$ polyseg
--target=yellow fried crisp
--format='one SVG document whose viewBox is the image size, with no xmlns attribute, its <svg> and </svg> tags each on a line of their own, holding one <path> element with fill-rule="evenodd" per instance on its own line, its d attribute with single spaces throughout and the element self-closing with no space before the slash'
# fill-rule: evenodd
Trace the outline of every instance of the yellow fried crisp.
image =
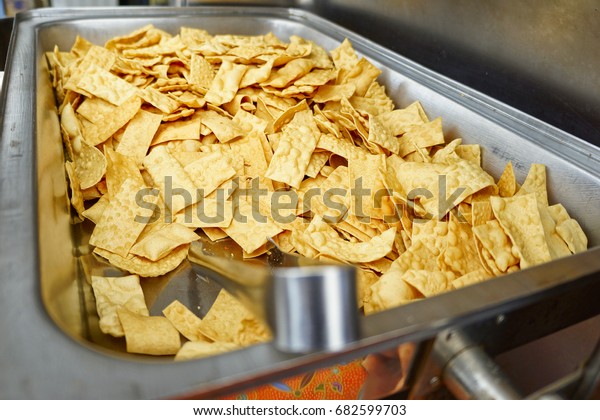
<svg viewBox="0 0 600 420">
<path fill-rule="evenodd" d="M 191 341 L 200 341 L 207 342 L 208 338 L 201 333 L 202 326 L 201 328 L 202 321 L 191 311 L 187 307 L 177 300 L 175 300 L 164 309 L 163 313 L 165 316 L 182 335 Z"/>
<path fill-rule="evenodd" d="M 136 314 L 148 316 L 149 314 L 144 298 L 144 294 L 140 285 L 140 278 L 136 275 L 121 277 L 112 277 L 92 276 L 91 283 L 95 297 L 97 310 L 100 318 L 99 322 L 100 330 L 105 333 L 117 337 L 121 337 L 125 334 L 117 313 L 119 309 L 124 308 Z"/>
<path fill-rule="evenodd" d="M 179 333 L 166 318 L 155 316 L 144 316 L 136 314 L 126 309 L 117 309 L 119 319 L 123 328 L 128 352 L 153 355 L 173 355 L 177 353 L 181 345 L 180 337 Z"/>
<path fill-rule="evenodd" d="M 134 277 L 93 279 L 103 332 L 126 336 L 128 352 L 175 355 L 176 360 L 207 356 L 270 339 L 269 330 L 232 296 L 222 291 L 202 321 L 176 300 L 164 310 L 165 319 L 142 313 L 141 284 L 174 271 L 186 258 L 190 243 L 205 235 L 245 259 L 264 259 L 273 241 L 282 249 L 330 263 L 353 263 L 359 271 L 357 304 L 366 315 L 585 250 L 588 242 L 583 229 L 561 204 L 548 203 L 546 168 L 541 162 L 532 164 L 521 188 L 516 180 L 521 168 L 509 162 L 498 180 L 487 172 L 482 158 L 488 152 L 468 138 L 446 138 L 441 115 L 429 118 L 420 102 L 389 96 L 379 78 L 382 70 L 358 53 L 348 39 L 329 52 L 314 42 L 294 35 L 283 41 L 271 33 L 255 36 L 212 34 L 203 29 L 182 27 L 176 35 L 149 25 L 106 41 L 103 48 L 78 36 L 68 53 L 56 48 L 46 54 L 56 98 L 66 158 L 65 171 L 71 190 L 70 203 L 80 219 L 87 218 L 93 225 L 89 241 L 95 255 Z M 179 332 L 191 341 L 181 346 Z M 131 291 L 133 301 L 122 302 Z"/>
<path fill-rule="evenodd" d="M 145 190 L 145 185 L 133 179 L 127 179 L 121 186 L 118 192 L 110 201 L 108 206 L 103 212 L 100 221 L 93 231 L 89 241 L 91 245 L 95 246 L 116 254 L 122 257 L 126 256 L 133 245 L 144 228 L 146 223 L 153 214 L 154 208 L 141 208 L 137 199 L 139 192 Z M 152 205 L 156 203 L 158 197 L 154 196 L 149 196 L 148 203 Z"/>
</svg>

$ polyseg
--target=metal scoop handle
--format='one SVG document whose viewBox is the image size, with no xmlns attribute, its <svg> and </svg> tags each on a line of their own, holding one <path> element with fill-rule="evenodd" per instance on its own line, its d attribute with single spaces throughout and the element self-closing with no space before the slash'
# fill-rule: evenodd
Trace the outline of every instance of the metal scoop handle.
<svg viewBox="0 0 600 420">
<path fill-rule="evenodd" d="M 359 316 L 356 295 L 356 268 L 348 265 L 325 265 L 309 259 L 282 252 L 276 246 L 270 251 L 269 266 L 261 266 L 211 255 L 205 248 L 202 242 L 195 242 L 190 249 L 188 257 L 193 269 L 198 275 L 206 276 L 220 283 L 222 287 L 240 299 L 249 309 L 270 326 L 273 332 L 275 345 L 280 350 L 292 353 L 305 353 L 319 351 L 339 351 L 359 338 Z"/>
</svg>

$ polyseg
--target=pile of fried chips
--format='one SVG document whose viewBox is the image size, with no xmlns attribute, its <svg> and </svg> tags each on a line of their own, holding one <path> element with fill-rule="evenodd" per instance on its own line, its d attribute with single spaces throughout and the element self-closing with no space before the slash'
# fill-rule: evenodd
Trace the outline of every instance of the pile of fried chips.
<svg viewBox="0 0 600 420">
<path fill-rule="evenodd" d="M 271 33 L 262 36 L 212 35 L 201 29 L 183 28 L 174 36 L 150 25 L 96 46 L 79 36 L 69 52 L 54 51 L 47 54 L 59 109 L 73 207 L 81 219 L 87 218 L 95 224 L 90 240 L 96 254 L 133 276 L 118 278 L 92 278 L 102 331 L 126 338 L 128 351 L 153 354 L 178 354 L 178 360 L 210 354 L 269 339 L 268 330 L 223 291 L 208 314 L 202 321 L 177 301 L 164 310 L 165 317 L 150 317 L 140 295 L 139 278 L 157 277 L 178 268 L 201 231 L 214 241 L 228 237 L 241 246 L 245 259 L 268 253 L 267 238 L 272 238 L 282 250 L 328 261 L 353 264 L 360 268 L 358 305 L 368 314 L 587 249 L 587 240 L 580 226 L 560 204 L 548 205 L 545 166 L 534 163 L 522 186 L 518 185 L 510 162 L 498 181 L 482 169 L 480 146 L 445 140 L 441 118 L 430 120 L 418 101 L 399 110 L 377 80 L 381 71 L 366 59 L 358 56 L 347 39 L 330 53 L 311 41 L 293 35 L 286 43 Z M 257 200 L 246 193 L 250 188 L 261 189 Z M 199 208 L 213 217 L 197 217 Z M 188 340 L 182 347 L 179 333 Z"/>
</svg>

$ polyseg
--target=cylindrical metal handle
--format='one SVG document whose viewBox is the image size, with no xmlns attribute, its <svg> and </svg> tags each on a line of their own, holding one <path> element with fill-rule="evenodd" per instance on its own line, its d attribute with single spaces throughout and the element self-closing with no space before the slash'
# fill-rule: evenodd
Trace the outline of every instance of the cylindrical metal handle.
<svg viewBox="0 0 600 420">
<path fill-rule="evenodd" d="M 481 347 L 474 343 L 465 331 L 457 330 L 449 330 L 439 334 L 434 347 L 435 356 L 439 363 L 444 367 L 442 377 L 447 388 L 459 399 L 519 399 L 523 397 L 502 370 Z"/>
<path fill-rule="evenodd" d="M 270 324 L 274 330 L 275 343 L 278 349 L 288 352 L 299 353 L 318 351 L 340 351 L 349 343 L 357 340 L 359 336 L 358 319 L 358 311 L 356 296 L 356 269 L 351 266 L 340 265 L 335 266 L 286 267 L 273 270 L 271 294 L 267 301 Z"/>
<path fill-rule="evenodd" d="M 497 400 L 516 399 L 522 398 L 520 392 L 516 390 L 514 386 L 509 379 L 495 362 L 480 348 L 480 347 L 474 346 L 466 349 L 450 361 L 445 368 L 443 378 L 445 383 L 448 388 L 457 398 L 464 399 L 493 399 Z"/>
</svg>

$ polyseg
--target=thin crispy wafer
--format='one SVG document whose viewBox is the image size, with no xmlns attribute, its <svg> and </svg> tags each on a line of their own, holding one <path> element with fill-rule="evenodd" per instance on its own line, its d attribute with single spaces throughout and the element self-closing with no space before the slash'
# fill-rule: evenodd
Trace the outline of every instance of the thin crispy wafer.
<svg viewBox="0 0 600 420">
<path fill-rule="evenodd" d="M 97 311 L 100 318 L 99 323 L 100 330 L 105 333 L 116 337 L 120 337 L 124 336 L 123 328 L 117 314 L 118 309 L 125 308 L 130 311 L 137 314 L 148 316 L 149 312 L 144 299 L 143 291 L 140 285 L 140 279 L 136 274 L 122 277 L 114 277 L 92 276 L 91 283 L 95 298 Z"/>
<path fill-rule="evenodd" d="M 114 253 L 122 257 L 126 256 L 154 212 L 156 202 L 158 197 L 149 193 L 143 198 L 147 206 L 140 206 L 140 196 L 146 189 L 145 185 L 133 179 L 127 179 L 121 186 L 117 194 L 111 198 L 109 205 L 103 212 L 101 220 L 95 227 L 89 240 L 90 244 Z"/>
<path fill-rule="evenodd" d="M 309 110 L 296 113 L 293 119 L 283 129 L 283 134 L 267 170 L 265 176 L 273 180 L 285 183 L 294 187 L 298 188 L 303 178 L 309 163 L 313 151 L 317 143 L 320 133 L 313 120 L 311 112 Z"/>
</svg>

